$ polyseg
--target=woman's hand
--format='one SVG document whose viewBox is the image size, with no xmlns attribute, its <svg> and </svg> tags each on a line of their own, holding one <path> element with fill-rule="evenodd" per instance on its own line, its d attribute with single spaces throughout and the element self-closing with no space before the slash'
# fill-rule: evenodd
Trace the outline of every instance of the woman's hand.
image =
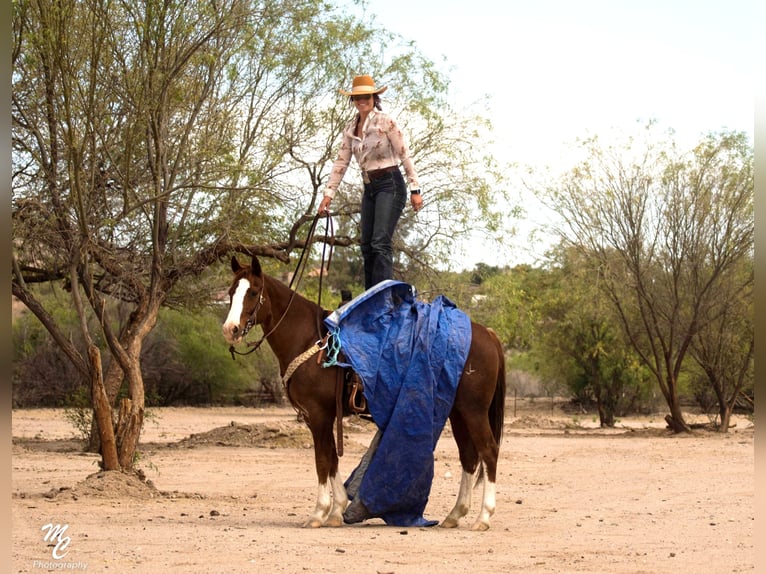
<svg viewBox="0 0 766 574">
<path fill-rule="evenodd" d="M 419 192 L 417 193 L 411 193 L 410 198 L 412 207 L 415 212 L 419 211 L 423 206 L 423 201 L 422 196 Z"/>
<path fill-rule="evenodd" d="M 329 196 L 324 196 L 319 206 L 318 213 L 321 215 L 326 213 L 329 212 L 329 206 L 331 202 L 332 198 Z"/>
</svg>

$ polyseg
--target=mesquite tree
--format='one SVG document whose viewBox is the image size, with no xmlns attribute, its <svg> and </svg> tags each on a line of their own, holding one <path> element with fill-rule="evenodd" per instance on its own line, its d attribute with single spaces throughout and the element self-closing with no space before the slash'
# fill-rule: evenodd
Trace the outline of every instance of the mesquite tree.
<svg viewBox="0 0 766 574">
<path fill-rule="evenodd" d="M 679 403 L 679 379 L 693 344 L 697 341 L 698 361 L 702 358 L 702 346 L 725 313 L 748 312 L 748 305 L 732 304 L 749 292 L 753 274 L 741 271 L 752 267 L 754 240 L 753 183 L 753 150 L 744 133 L 711 133 L 689 152 L 680 152 L 672 142 L 655 139 L 650 125 L 646 142 L 634 138 L 608 147 L 594 137 L 583 142 L 584 160 L 555 183 L 539 188 L 540 194 L 562 218 L 558 231 L 565 243 L 579 249 L 584 257 L 591 259 L 600 276 L 600 284 L 615 308 L 628 340 L 659 385 L 670 411 L 665 420 L 677 432 L 689 430 Z M 731 348 L 741 356 L 729 363 L 740 371 L 749 364 L 751 349 L 746 335 L 742 344 Z M 738 322 L 746 329 L 752 329 L 747 320 Z"/>
<path fill-rule="evenodd" d="M 227 223 L 238 215 L 252 217 L 242 205 L 257 195 L 277 194 L 272 183 L 285 151 L 283 127 L 306 100 L 281 96 L 311 91 L 321 63 L 310 65 L 318 50 L 313 38 L 323 17 L 336 23 L 329 30 L 347 29 L 338 14 L 325 13 L 320 3 L 238 1 L 186 3 L 31 0 L 14 4 L 13 105 L 14 294 L 36 314 L 92 387 L 104 469 L 131 469 L 144 417 L 144 392 L 139 360 L 142 344 L 175 287 L 206 268 L 231 248 L 288 259 L 290 245 L 273 245 L 257 223 L 266 221 L 267 210 L 246 228 L 255 242 L 247 244 L 227 236 Z M 80 317 L 88 349 L 77 349 L 35 297 L 34 282 L 59 281 L 65 286 Z M 108 313 L 110 298 L 130 302 L 133 311 L 122 321 Z M 120 418 L 112 425 L 112 407 L 123 384 L 128 398 L 120 405 Z M 98 317 L 99 331 L 91 332 L 86 316 Z M 102 367 L 101 348 L 108 349 L 109 361 Z"/>
<path fill-rule="evenodd" d="M 12 112 L 13 292 L 40 320 L 91 387 L 104 469 L 132 468 L 144 416 L 144 394 L 140 357 L 143 341 L 155 325 L 160 307 L 208 299 L 213 289 L 194 279 L 232 250 L 288 262 L 291 251 L 302 246 L 299 230 L 313 215 L 342 125 L 348 120 L 348 102 L 336 93 L 361 71 L 400 81 L 400 103 L 406 93 L 416 97 L 399 111 L 412 122 L 416 142 L 437 142 L 432 148 L 416 143 L 412 148 L 435 165 L 455 157 L 464 164 L 487 165 L 462 154 L 478 149 L 441 106 L 449 84 L 411 45 L 399 46 L 387 61 L 379 52 L 393 38 L 319 0 L 211 0 L 203 2 L 79 0 L 21 0 L 13 3 Z M 63 286 L 78 314 L 86 348 L 79 348 L 35 296 L 35 284 L 45 282 Z M 458 217 L 472 210 L 458 190 L 483 179 L 469 169 L 450 193 L 439 199 L 461 208 L 443 210 Z M 490 184 L 475 185 L 475 200 L 485 206 Z M 130 314 L 116 316 L 114 300 L 130 305 Z M 335 245 L 353 245 L 352 236 L 335 236 Z M 444 136 L 461 132 L 461 146 Z"/>
</svg>

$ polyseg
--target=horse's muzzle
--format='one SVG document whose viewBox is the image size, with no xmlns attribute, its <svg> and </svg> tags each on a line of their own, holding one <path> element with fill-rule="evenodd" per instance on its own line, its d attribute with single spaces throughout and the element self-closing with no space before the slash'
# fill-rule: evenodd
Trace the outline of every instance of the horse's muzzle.
<svg viewBox="0 0 766 574">
<path fill-rule="evenodd" d="M 225 339 L 227 343 L 232 344 L 236 344 L 241 341 L 245 334 L 245 331 L 239 328 L 239 325 L 231 323 L 224 323 L 222 327 L 222 332 Z"/>
</svg>

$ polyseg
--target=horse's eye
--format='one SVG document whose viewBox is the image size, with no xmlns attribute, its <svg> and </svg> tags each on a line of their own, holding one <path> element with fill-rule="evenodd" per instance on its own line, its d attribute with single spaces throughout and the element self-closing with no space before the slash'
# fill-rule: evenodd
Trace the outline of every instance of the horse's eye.
<svg viewBox="0 0 766 574">
<path fill-rule="evenodd" d="M 249 289 L 248 294 L 249 296 L 254 297 L 258 294 L 257 293 L 254 289 Z"/>
</svg>

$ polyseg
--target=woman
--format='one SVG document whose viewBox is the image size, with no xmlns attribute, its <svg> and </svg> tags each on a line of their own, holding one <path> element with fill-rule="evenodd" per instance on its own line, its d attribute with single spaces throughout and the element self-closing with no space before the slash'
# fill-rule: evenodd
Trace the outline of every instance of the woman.
<svg viewBox="0 0 766 574">
<path fill-rule="evenodd" d="M 334 163 L 319 209 L 320 214 L 327 213 L 331 201 L 349 165 L 352 155 L 361 169 L 364 186 L 361 207 L 361 251 L 363 255 L 365 290 L 381 281 L 393 278 L 393 263 L 392 238 L 399 219 L 406 203 L 406 185 L 398 165 L 403 165 L 409 184 L 411 206 L 416 211 L 421 210 L 423 203 L 415 169 L 408 146 L 400 129 L 394 119 L 382 111 L 379 94 L 383 93 L 388 87 L 376 88 L 373 80 L 368 74 L 354 77 L 351 92 L 339 90 L 341 94 L 349 96 L 358 113 L 345 127 L 339 154 Z"/>
</svg>

